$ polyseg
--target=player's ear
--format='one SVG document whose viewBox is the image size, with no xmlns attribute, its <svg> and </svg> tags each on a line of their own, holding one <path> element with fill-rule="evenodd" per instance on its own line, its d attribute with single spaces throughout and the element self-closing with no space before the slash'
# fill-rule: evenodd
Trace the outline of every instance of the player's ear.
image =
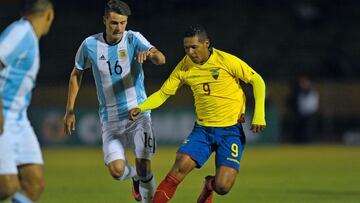
<svg viewBox="0 0 360 203">
<path fill-rule="evenodd" d="M 46 13 L 46 19 L 48 22 L 52 22 L 54 18 L 55 14 L 53 8 L 51 7 L 49 7 Z"/>
<path fill-rule="evenodd" d="M 207 48 L 211 47 L 210 46 L 210 44 L 209 40 L 205 40 L 204 42 Z"/>
<path fill-rule="evenodd" d="M 103 16 L 103 22 L 105 26 L 106 24 L 106 15 Z"/>
</svg>

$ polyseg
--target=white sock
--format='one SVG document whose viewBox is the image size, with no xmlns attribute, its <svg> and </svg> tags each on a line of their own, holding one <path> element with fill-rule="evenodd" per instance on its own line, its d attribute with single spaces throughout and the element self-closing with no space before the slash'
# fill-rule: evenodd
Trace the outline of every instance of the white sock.
<svg viewBox="0 0 360 203">
<path fill-rule="evenodd" d="M 27 197 L 21 193 L 19 192 L 17 192 L 12 198 L 12 203 L 33 203 L 33 201 L 32 201 Z"/>
<path fill-rule="evenodd" d="M 140 178 L 140 182 L 139 189 L 142 199 L 142 203 L 151 203 L 155 192 L 155 179 L 153 175 L 151 174 L 150 174 L 146 177 L 150 177 L 149 178 L 141 180 Z M 152 176 L 149 176 L 150 175 Z"/>
<path fill-rule="evenodd" d="M 123 175 L 120 177 L 118 177 L 115 179 L 123 181 L 124 180 L 131 178 L 137 175 L 136 168 L 133 166 L 129 166 L 127 163 L 125 166 Z"/>
</svg>

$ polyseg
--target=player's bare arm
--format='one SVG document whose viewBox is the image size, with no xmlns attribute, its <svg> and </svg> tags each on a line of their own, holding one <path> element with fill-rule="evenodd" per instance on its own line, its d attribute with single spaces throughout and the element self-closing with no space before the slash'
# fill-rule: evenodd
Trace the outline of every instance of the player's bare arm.
<svg viewBox="0 0 360 203">
<path fill-rule="evenodd" d="M 77 95 L 80 87 L 83 74 L 83 71 L 76 69 L 75 66 L 71 74 L 69 82 L 68 97 L 66 109 L 66 112 L 64 118 L 64 130 L 67 135 L 71 135 L 75 130 L 75 119 L 74 108 Z"/>
<path fill-rule="evenodd" d="M 261 76 L 259 74 L 255 73 L 254 73 L 250 81 L 250 83 L 253 87 L 253 92 L 255 100 L 255 108 L 253 118 L 252 125 L 250 130 L 256 133 L 260 132 L 264 130 L 266 126 L 265 115 L 265 83 Z"/>
<path fill-rule="evenodd" d="M 157 65 L 160 65 L 165 64 L 166 60 L 165 61 L 165 56 L 159 50 L 154 47 L 147 51 L 142 51 L 138 53 L 136 58 L 134 59 L 136 60 L 140 63 L 142 63 L 146 61 L 148 58 L 153 64 Z"/>
</svg>

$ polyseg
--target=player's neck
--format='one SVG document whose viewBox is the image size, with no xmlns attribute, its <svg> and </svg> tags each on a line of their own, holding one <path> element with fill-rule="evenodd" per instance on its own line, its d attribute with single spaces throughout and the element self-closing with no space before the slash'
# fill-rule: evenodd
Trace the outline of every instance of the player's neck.
<svg viewBox="0 0 360 203">
<path fill-rule="evenodd" d="M 103 37 L 105 41 L 108 45 L 113 45 L 117 44 L 121 41 L 123 36 L 117 40 L 110 37 L 104 32 L 103 35 Z"/>
<path fill-rule="evenodd" d="M 31 25 L 38 39 L 40 39 L 43 34 L 43 30 L 42 32 L 43 26 L 42 27 L 43 22 L 40 22 L 42 21 L 38 19 L 40 18 L 36 18 L 31 16 L 25 16 L 24 19 L 30 22 Z"/>
<path fill-rule="evenodd" d="M 209 59 L 212 53 L 212 52 L 209 48 L 209 50 L 206 56 L 202 62 L 200 62 L 200 65 L 202 65 L 206 63 Z"/>
</svg>

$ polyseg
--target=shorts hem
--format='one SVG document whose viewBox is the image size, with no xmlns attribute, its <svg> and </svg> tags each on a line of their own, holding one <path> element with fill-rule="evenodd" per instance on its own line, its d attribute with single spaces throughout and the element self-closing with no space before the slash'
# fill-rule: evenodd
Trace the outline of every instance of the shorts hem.
<svg viewBox="0 0 360 203">
<path fill-rule="evenodd" d="M 237 171 L 239 171 L 240 167 L 240 166 L 237 168 L 229 165 L 223 164 L 221 164 L 218 166 L 215 167 L 218 168 L 222 166 L 229 167 L 227 168 L 232 168 Z"/>
<path fill-rule="evenodd" d="M 182 154 L 187 156 L 191 158 L 196 164 L 196 168 L 201 168 L 202 167 L 204 163 L 203 164 L 199 164 L 199 162 L 192 156 L 191 155 L 181 151 L 177 151 L 177 154 Z"/>
</svg>

